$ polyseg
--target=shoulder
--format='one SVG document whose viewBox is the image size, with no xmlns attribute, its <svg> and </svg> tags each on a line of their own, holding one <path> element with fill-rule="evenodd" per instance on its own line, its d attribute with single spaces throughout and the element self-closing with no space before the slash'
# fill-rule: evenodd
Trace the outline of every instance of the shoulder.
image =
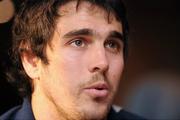
<svg viewBox="0 0 180 120">
<path fill-rule="evenodd" d="M 1 116 L 0 115 L 0 120 L 11 120 L 9 119 L 14 120 L 21 120 L 25 118 L 27 119 L 25 120 L 34 120 L 34 117 L 32 111 L 31 105 L 28 99 L 26 99 L 28 98 L 24 99 L 23 104 L 15 107 L 11 109 L 7 112 L 5 113 Z"/>
<path fill-rule="evenodd" d="M 5 120 L 14 119 L 17 113 L 21 108 L 21 106 L 17 106 L 13 108 L 8 111 L 1 116 L 0 115 L 0 120 Z"/>
<path fill-rule="evenodd" d="M 147 120 L 143 118 L 135 114 L 134 114 L 122 109 L 118 112 L 114 111 L 116 110 L 111 109 L 108 117 L 108 120 Z"/>
<path fill-rule="evenodd" d="M 121 115 L 122 117 L 127 119 L 128 120 L 133 120 L 131 119 L 138 120 L 145 120 L 145 119 L 133 113 L 127 112 L 129 111 L 122 110 L 118 113 L 120 117 Z"/>
</svg>

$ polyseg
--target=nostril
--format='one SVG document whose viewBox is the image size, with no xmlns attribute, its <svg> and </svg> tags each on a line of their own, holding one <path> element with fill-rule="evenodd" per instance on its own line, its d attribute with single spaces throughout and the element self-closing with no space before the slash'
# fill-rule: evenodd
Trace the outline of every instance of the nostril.
<svg viewBox="0 0 180 120">
<path fill-rule="evenodd" d="M 95 64 L 93 68 L 93 65 L 90 70 L 92 72 L 98 72 L 103 73 L 108 70 L 109 67 L 108 64 Z"/>
<path fill-rule="evenodd" d="M 100 68 L 96 67 L 92 70 L 95 72 L 100 70 Z"/>
</svg>

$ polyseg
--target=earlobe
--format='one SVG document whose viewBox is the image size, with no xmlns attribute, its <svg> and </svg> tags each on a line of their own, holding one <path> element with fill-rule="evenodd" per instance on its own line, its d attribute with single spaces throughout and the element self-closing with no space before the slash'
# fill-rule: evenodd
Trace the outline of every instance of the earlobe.
<svg viewBox="0 0 180 120">
<path fill-rule="evenodd" d="M 25 52 L 24 50 L 21 54 L 21 59 L 24 69 L 25 70 L 27 75 L 32 79 L 36 79 L 39 78 L 39 58 L 38 60 L 37 56 L 36 56 L 31 52 L 33 51 L 27 50 Z"/>
</svg>

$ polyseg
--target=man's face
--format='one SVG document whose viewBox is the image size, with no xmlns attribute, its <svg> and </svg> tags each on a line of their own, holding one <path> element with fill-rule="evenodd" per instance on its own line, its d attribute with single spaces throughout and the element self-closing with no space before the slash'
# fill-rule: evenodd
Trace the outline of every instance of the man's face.
<svg viewBox="0 0 180 120">
<path fill-rule="evenodd" d="M 60 13 L 62 16 L 58 19 L 57 23 L 57 27 L 53 38 L 51 43 L 46 50 L 49 62 L 48 66 L 41 63 L 40 68 L 40 79 L 38 85 L 41 89 L 42 94 L 44 94 L 45 98 L 53 104 L 58 112 L 66 117 L 70 119 L 97 119 L 101 119 L 105 118 L 108 112 L 113 100 L 115 94 L 117 90 L 124 64 L 123 55 L 122 27 L 121 23 L 116 20 L 113 15 L 110 18 L 111 21 L 108 23 L 106 14 L 107 15 L 105 11 L 97 7 L 92 10 L 89 4 L 85 2 L 80 5 L 78 11 L 76 11 L 76 2 L 72 2 L 67 4 L 60 8 Z"/>
</svg>

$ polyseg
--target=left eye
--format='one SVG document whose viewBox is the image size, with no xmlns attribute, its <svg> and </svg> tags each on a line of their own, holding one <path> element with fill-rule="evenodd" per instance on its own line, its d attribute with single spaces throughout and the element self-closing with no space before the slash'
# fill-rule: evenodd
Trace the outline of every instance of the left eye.
<svg viewBox="0 0 180 120">
<path fill-rule="evenodd" d="M 107 44 L 109 48 L 113 48 L 114 49 L 118 48 L 118 47 L 117 43 L 110 41 L 112 42 L 110 42 Z"/>
<path fill-rule="evenodd" d="M 71 44 L 72 45 L 76 47 L 84 47 L 85 45 L 84 41 L 80 39 L 76 39 L 72 41 Z"/>
<path fill-rule="evenodd" d="M 115 52 L 119 52 L 121 47 L 120 43 L 116 41 L 112 40 L 109 41 L 108 40 L 105 44 L 105 47 L 109 49 L 110 51 Z"/>
</svg>

